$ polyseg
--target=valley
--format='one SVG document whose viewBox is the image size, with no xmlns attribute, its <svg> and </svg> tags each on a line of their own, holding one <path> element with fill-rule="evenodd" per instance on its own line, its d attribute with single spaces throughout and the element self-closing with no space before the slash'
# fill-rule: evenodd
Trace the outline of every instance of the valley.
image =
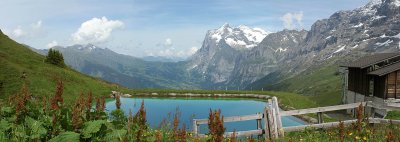
<svg viewBox="0 0 400 142">
<path fill-rule="evenodd" d="M 232 27 L 226 24 L 217 29 L 209 30 L 206 34 L 201 48 L 193 55 L 184 61 L 170 62 L 146 61 L 142 59 L 116 53 L 105 47 L 97 47 L 91 44 L 85 45 L 76 45 L 65 47 L 57 46 L 53 48 L 60 50 L 64 54 L 67 64 L 74 69 L 91 76 L 114 82 L 129 88 L 149 88 L 182 89 L 241 90 L 249 90 L 253 88 L 259 90 L 263 88 L 284 91 L 290 91 L 302 94 L 322 94 L 323 90 L 316 90 L 312 88 L 330 88 L 330 80 L 334 83 L 335 93 L 339 92 L 340 83 L 339 65 L 345 62 L 350 61 L 369 54 L 391 52 L 398 52 L 400 39 L 399 35 L 398 9 L 389 2 L 373 2 L 356 9 L 336 12 L 327 19 L 319 20 L 312 25 L 310 31 L 302 30 L 285 30 L 272 33 L 242 25 L 237 27 Z M 284 86 L 289 83 L 293 86 L 302 86 L 294 81 L 306 74 L 312 75 L 321 70 L 325 70 L 329 72 L 321 78 L 315 77 L 311 86 L 293 88 Z M 326 80 L 329 74 L 336 74 L 331 79 Z M 44 55 L 46 51 L 34 50 Z"/>
<path fill-rule="evenodd" d="M 117 6 L 130 9 L 124 11 L 105 11 L 110 13 L 117 12 L 121 20 L 110 20 L 105 17 L 91 19 L 82 23 L 76 32 L 61 40 L 54 40 L 45 48 L 27 44 L 23 41 L 32 41 L 36 35 L 48 38 L 46 34 L 54 36 L 49 30 L 64 32 L 71 29 L 55 30 L 54 26 L 41 30 L 42 20 L 25 27 L 19 25 L 15 30 L 5 29 L 0 30 L 0 141 L 137 141 L 141 142 L 154 141 L 158 142 L 173 141 L 181 142 L 192 141 L 228 142 L 249 141 L 386 141 L 394 142 L 400 138 L 400 108 L 397 89 L 400 65 L 400 0 L 372 0 L 366 4 L 359 7 L 335 12 L 328 17 L 305 24 L 301 22 L 303 18 L 303 11 L 287 13 L 280 18 L 285 28 L 273 31 L 264 30 L 255 26 L 259 22 L 246 19 L 235 20 L 233 24 L 225 23 L 218 27 L 195 25 L 199 29 L 210 28 L 203 32 L 201 41 L 188 41 L 193 31 L 182 25 L 182 19 L 164 19 L 156 24 L 151 22 L 138 26 L 130 22 L 143 22 L 146 16 L 140 16 L 133 20 L 128 17 L 152 8 L 144 7 L 130 14 L 131 7 L 125 3 Z M 157 25 L 164 28 L 172 25 L 177 27 L 182 26 L 185 32 L 180 31 L 172 36 L 165 33 L 173 30 L 165 29 L 152 34 L 152 26 Z M 181 43 L 175 41 L 177 35 L 186 45 L 198 43 L 202 46 L 191 46 L 197 51 L 192 53 L 183 52 Z M 175 12 L 159 13 L 150 11 L 159 14 L 154 18 L 167 17 Z M 145 40 L 147 35 L 139 32 L 147 31 L 153 36 Z M 140 40 L 154 45 L 145 48 Z M 146 54 L 139 57 L 131 53 L 136 50 L 142 52 L 135 54 Z M 74 11 L 62 16 L 75 15 L 81 11 Z M 112 31 L 117 29 L 118 36 L 111 36 Z M 204 20 L 210 20 L 212 16 L 208 13 Z M 191 21 L 198 17 L 185 17 Z M 155 41 L 162 36 L 164 42 Z M 132 29 L 137 29 L 138 33 L 132 34 Z M 249 27 L 237 23 L 249 23 Z M 88 11 L 98 8 L 93 5 Z M 63 26 L 71 23 L 63 21 Z M 36 40 L 41 43 L 45 38 Z"/>
</svg>

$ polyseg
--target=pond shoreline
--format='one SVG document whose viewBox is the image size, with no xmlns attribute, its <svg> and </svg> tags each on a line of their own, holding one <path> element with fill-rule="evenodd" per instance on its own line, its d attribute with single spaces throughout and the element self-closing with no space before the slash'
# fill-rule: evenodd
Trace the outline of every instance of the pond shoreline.
<svg viewBox="0 0 400 142">
<path fill-rule="evenodd" d="M 188 97 L 197 97 L 202 98 L 200 97 L 205 97 L 212 98 L 210 97 L 227 98 L 241 98 L 256 99 L 260 99 L 266 101 L 264 102 L 268 102 L 268 99 L 273 98 L 269 95 L 253 94 L 237 94 L 225 93 L 227 94 L 215 93 L 216 94 L 208 93 L 204 94 L 198 93 L 142 93 L 138 92 L 131 95 L 129 94 L 122 95 L 121 97 L 131 98 L 134 97 L 183 97 L 181 98 Z M 317 119 L 304 115 L 301 115 L 297 116 L 292 116 L 304 121 L 306 124 L 315 123 L 316 123 Z M 281 103 L 279 103 L 279 107 L 283 110 L 285 111 L 289 110 L 293 110 L 296 108 L 290 107 L 289 107 Z"/>
</svg>

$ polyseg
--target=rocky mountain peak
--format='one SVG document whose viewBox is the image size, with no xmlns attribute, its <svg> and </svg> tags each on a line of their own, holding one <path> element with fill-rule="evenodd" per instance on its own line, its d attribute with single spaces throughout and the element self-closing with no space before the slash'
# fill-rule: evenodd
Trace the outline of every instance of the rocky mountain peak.
<svg viewBox="0 0 400 142">
<path fill-rule="evenodd" d="M 266 37 L 270 32 L 267 32 L 259 28 L 251 28 L 247 26 L 243 25 L 241 25 L 237 27 L 232 28 L 228 23 L 226 23 L 218 29 L 210 30 L 208 34 L 210 39 L 211 39 L 217 44 L 219 44 L 222 40 L 231 47 L 238 50 L 246 49 L 250 49 L 256 46 Z"/>
</svg>

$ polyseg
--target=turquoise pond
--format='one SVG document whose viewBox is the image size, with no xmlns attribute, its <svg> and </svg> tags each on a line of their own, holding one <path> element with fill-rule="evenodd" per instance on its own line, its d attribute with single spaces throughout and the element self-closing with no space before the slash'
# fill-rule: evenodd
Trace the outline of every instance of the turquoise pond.
<svg viewBox="0 0 400 142">
<path fill-rule="evenodd" d="M 231 116 L 246 115 L 255 114 L 259 112 L 262 112 L 267 103 L 261 100 L 241 99 L 226 99 L 204 98 L 121 98 L 122 108 L 125 114 L 129 114 L 130 109 L 134 114 L 140 107 L 142 100 L 144 101 L 147 114 L 147 120 L 149 124 L 152 128 L 157 128 L 161 122 L 165 119 L 170 122 L 172 122 L 174 114 L 178 111 L 180 114 L 180 118 L 181 124 L 185 123 L 189 128 L 187 129 L 191 129 L 192 123 L 193 118 L 197 119 L 206 118 L 208 117 L 209 111 L 211 109 L 221 109 L 222 115 L 226 117 Z M 235 129 L 236 131 L 251 130 L 256 128 L 256 123 L 255 119 L 250 121 L 234 122 L 225 123 L 226 131 L 232 131 Z M 290 116 L 288 117 L 282 117 L 282 121 L 284 126 L 293 126 L 304 125 L 305 123 L 301 120 L 295 117 Z M 115 109 L 115 100 L 109 100 L 106 104 L 107 113 Z M 207 125 L 200 125 L 200 132 L 204 133 L 207 129 Z"/>
</svg>

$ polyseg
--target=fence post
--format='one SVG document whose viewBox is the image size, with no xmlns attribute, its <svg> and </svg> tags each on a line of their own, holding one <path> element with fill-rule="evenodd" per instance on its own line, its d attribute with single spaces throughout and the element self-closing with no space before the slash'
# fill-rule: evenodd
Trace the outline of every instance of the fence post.
<svg viewBox="0 0 400 142">
<path fill-rule="evenodd" d="M 271 136 L 270 128 L 269 123 L 269 116 L 268 111 L 269 113 L 269 109 L 270 108 L 266 107 L 264 109 L 263 119 L 264 117 L 264 131 L 265 141 L 269 141 L 268 140 Z"/>
<path fill-rule="evenodd" d="M 193 129 L 192 127 L 193 131 L 193 134 L 196 138 L 198 135 L 198 128 L 197 121 L 195 120 L 193 120 L 193 127 L 192 125 Z"/>
<path fill-rule="evenodd" d="M 262 130 L 262 124 L 260 123 L 262 123 L 261 120 L 262 119 L 256 119 L 257 125 L 257 130 Z M 261 134 L 257 136 L 260 137 L 258 138 L 262 137 L 262 134 Z M 261 114 L 259 113 L 258 113 L 256 114 Z"/>
<path fill-rule="evenodd" d="M 318 124 L 325 123 L 323 121 L 322 112 L 318 112 L 317 115 L 318 119 L 317 123 L 318 121 Z"/>
<path fill-rule="evenodd" d="M 276 110 L 274 107 L 273 102 L 270 98 L 268 101 L 268 104 L 269 102 L 271 108 L 270 109 L 269 116 L 270 120 L 269 118 L 270 128 L 271 134 L 271 138 L 275 139 L 278 138 L 277 128 L 276 119 L 276 114 L 275 110 Z"/>
<path fill-rule="evenodd" d="M 274 106 L 276 118 L 276 123 L 278 131 L 278 134 L 282 137 L 284 137 L 284 131 L 282 126 L 282 122 L 281 118 L 279 105 L 278 102 L 277 97 L 272 97 L 273 103 L 274 101 Z"/>
<path fill-rule="evenodd" d="M 257 124 L 257 129 L 262 129 L 261 123 L 261 119 L 258 119 L 256 120 Z"/>
</svg>

